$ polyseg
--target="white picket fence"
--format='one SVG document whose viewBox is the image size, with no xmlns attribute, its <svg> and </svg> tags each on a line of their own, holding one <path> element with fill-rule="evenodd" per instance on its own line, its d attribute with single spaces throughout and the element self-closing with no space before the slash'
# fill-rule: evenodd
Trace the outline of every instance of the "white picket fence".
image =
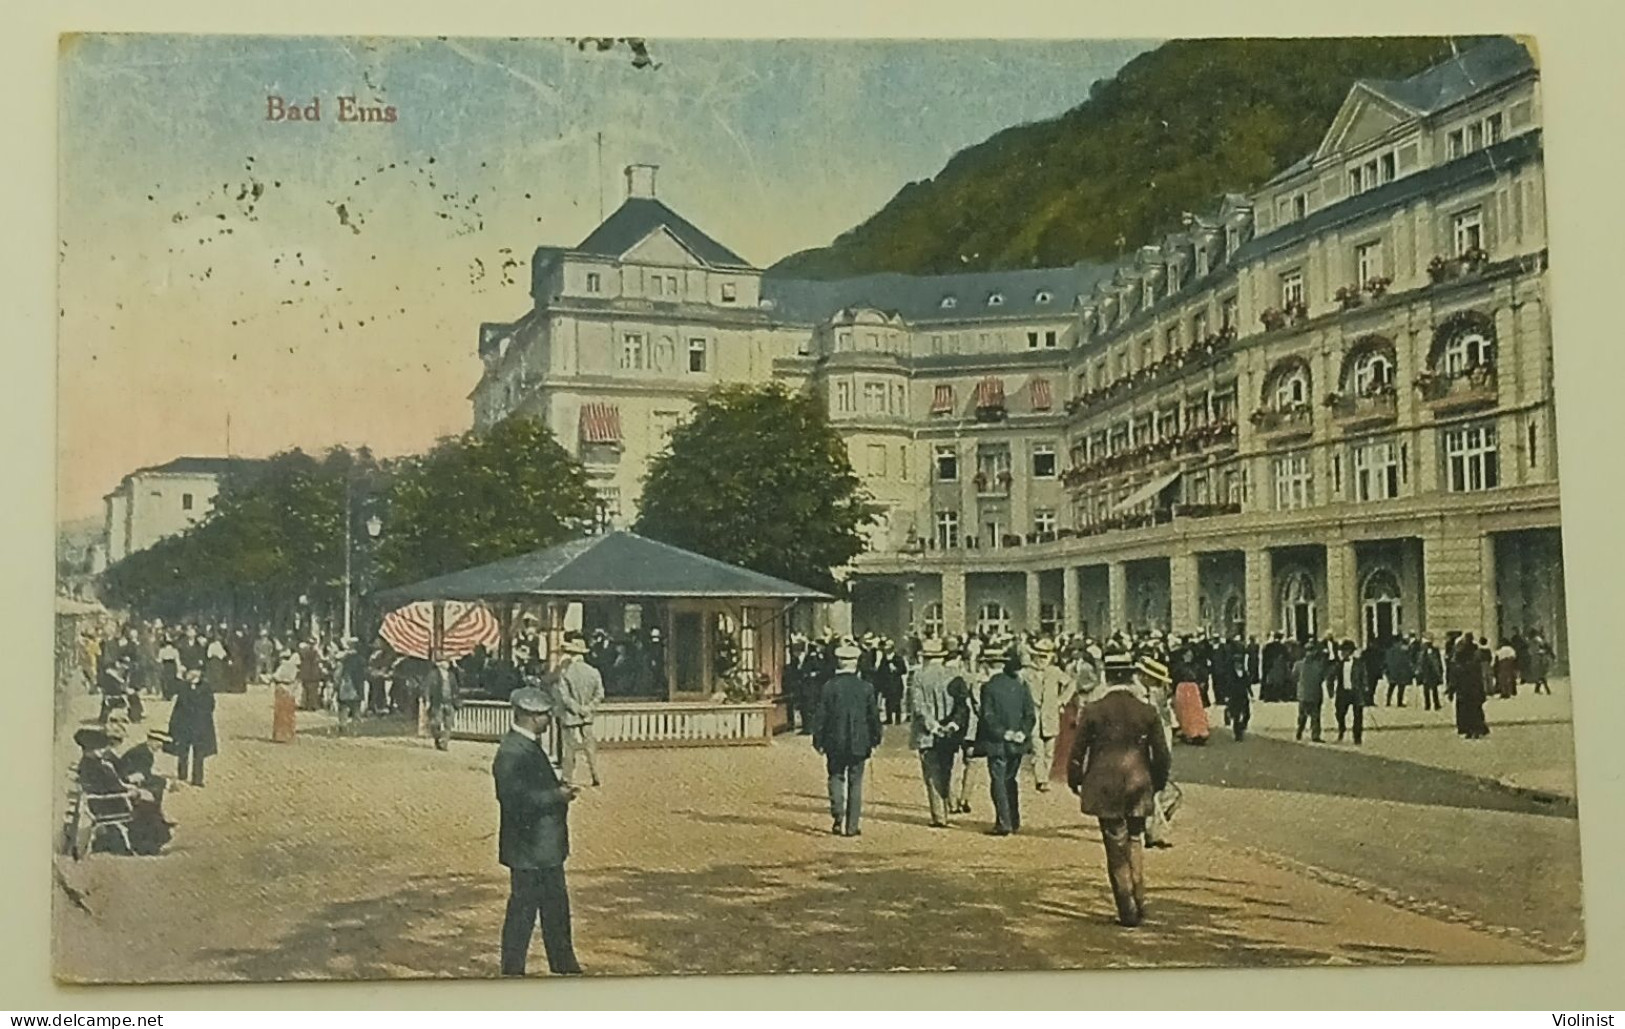
<svg viewBox="0 0 1625 1029">
<path fill-rule="evenodd" d="M 721 704 L 705 702 L 609 702 L 600 707 L 594 728 L 599 745 L 617 747 L 652 747 L 768 744 L 771 740 L 774 704 L 770 702 L 739 704 Z M 468 700 L 458 710 L 452 733 L 455 738 L 495 741 L 506 733 L 512 721 L 508 704 L 498 701 Z"/>
</svg>

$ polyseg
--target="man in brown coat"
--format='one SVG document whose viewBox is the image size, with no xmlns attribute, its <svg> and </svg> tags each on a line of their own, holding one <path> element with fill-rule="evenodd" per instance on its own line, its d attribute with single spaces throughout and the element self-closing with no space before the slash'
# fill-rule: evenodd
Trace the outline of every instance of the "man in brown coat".
<svg viewBox="0 0 1625 1029">
<path fill-rule="evenodd" d="M 1171 768 L 1171 752 L 1156 710 L 1139 697 L 1133 684 L 1110 684 L 1101 696 L 1083 707 L 1068 764 L 1068 786 L 1079 796 L 1082 813 L 1098 818 L 1107 860 L 1107 868 L 1121 925 L 1134 927 L 1144 918 L 1143 839 L 1147 818 L 1153 814 L 1156 793 L 1166 786 Z"/>
</svg>

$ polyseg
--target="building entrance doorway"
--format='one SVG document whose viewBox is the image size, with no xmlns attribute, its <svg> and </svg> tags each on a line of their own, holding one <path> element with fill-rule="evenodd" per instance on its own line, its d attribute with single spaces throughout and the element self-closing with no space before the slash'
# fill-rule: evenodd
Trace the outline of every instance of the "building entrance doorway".
<svg viewBox="0 0 1625 1029">
<path fill-rule="evenodd" d="M 1379 569 L 1369 576 L 1362 591 L 1366 644 L 1389 639 L 1398 634 L 1401 621 L 1402 605 L 1397 577 L 1388 569 Z"/>
<path fill-rule="evenodd" d="M 1317 600 L 1313 580 L 1306 572 L 1296 572 L 1288 577 L 1282 591 L 1281 622 L 1290 637 L 1301 642 L 1314 638 L 1319 632 Z"/>
</svg>

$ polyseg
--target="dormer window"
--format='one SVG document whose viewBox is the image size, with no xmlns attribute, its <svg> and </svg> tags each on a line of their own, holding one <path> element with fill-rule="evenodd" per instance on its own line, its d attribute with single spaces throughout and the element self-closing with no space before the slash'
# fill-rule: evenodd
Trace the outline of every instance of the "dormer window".
<svg viewBox="0 0 1625 1029">
<path fill-rule="evenodd" d="M 721 301 L 724 303 L 734 303 L 737 299 L 737 288 L 735 284 L 731 282 L 725 282 L 721 284 L 720 291 Z"/>
<path fill-rule="evenodd" d="M 1295 220 L 1300 220 L 1306 217 L 1308 212 L 1306 194 L 1300 193 L 1293 198 L 1293 214 Z"/>
<path fill-rule="evenodd" d="M 940 302 L 940 308 L 946 310 L 950 310 L 957 307 L 957 300 L 955 296 L 944 296 Z"/>
<path fill-rule="evenodd" d="M 1002 306 L 1004 303 L 1004 295 L 996 292 L 988 296 L 987 305 L 991 307 Z"/>
<path fill-rule="evenodd" d="M 1050 292 L 1041 290 L 1035 296 L 1035 303 L 1039 305 L 1046 305 L 1052 302 L 1052 296 Z"/>
<path fill-rule="evenodd" d="M 586 291 L 590 293 L 599 293 L 601 290 L 601 277 L 599 273 L 591 272 L 586 274 Z"/>
</svg>

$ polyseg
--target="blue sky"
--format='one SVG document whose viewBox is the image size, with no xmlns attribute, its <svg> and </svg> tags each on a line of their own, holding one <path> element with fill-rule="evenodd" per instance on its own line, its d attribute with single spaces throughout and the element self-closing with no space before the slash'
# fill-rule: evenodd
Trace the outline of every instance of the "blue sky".
<svg viewBox="0 0 1625 1029">
<path fill-rule="evenodd" d="M 1152 45 L 1144 42 L 648 41 L 658 68 L 634 69 L 625 50 L 583 53 L 561 40 L 87 36 L 65 42 L 61 62 L 61 475 L 63 517 L 89 515 L 126 470 L 186 453 L 221 453 L 228 409 L 236 453 L 366 442 L 387 453 L 416 449 L 469 426 L 467 395 L 479 375 L 473 348 L 478 321 L 510 319 L 525 310 L 528 255 L 537 244 L 574 244 L 598 222 L 600 189 L 610 211 L 621 199 L 624 164 L 659 163 L 660 197 L 729 246 L 761 266 L 802 247 L 821 245 L 878 209 L 906 182 L 932 176 L 954 152 L 1010 125 L 1057 115 L 1083 101 L 1091 84 Z M 396 123 L 343 125 L 334 122 L 339 95 L 397 107 Z M 321 97 L 323 122 L 300 125 L 265 121 L 267 94 L 302 103 Z"/>
</svg>

